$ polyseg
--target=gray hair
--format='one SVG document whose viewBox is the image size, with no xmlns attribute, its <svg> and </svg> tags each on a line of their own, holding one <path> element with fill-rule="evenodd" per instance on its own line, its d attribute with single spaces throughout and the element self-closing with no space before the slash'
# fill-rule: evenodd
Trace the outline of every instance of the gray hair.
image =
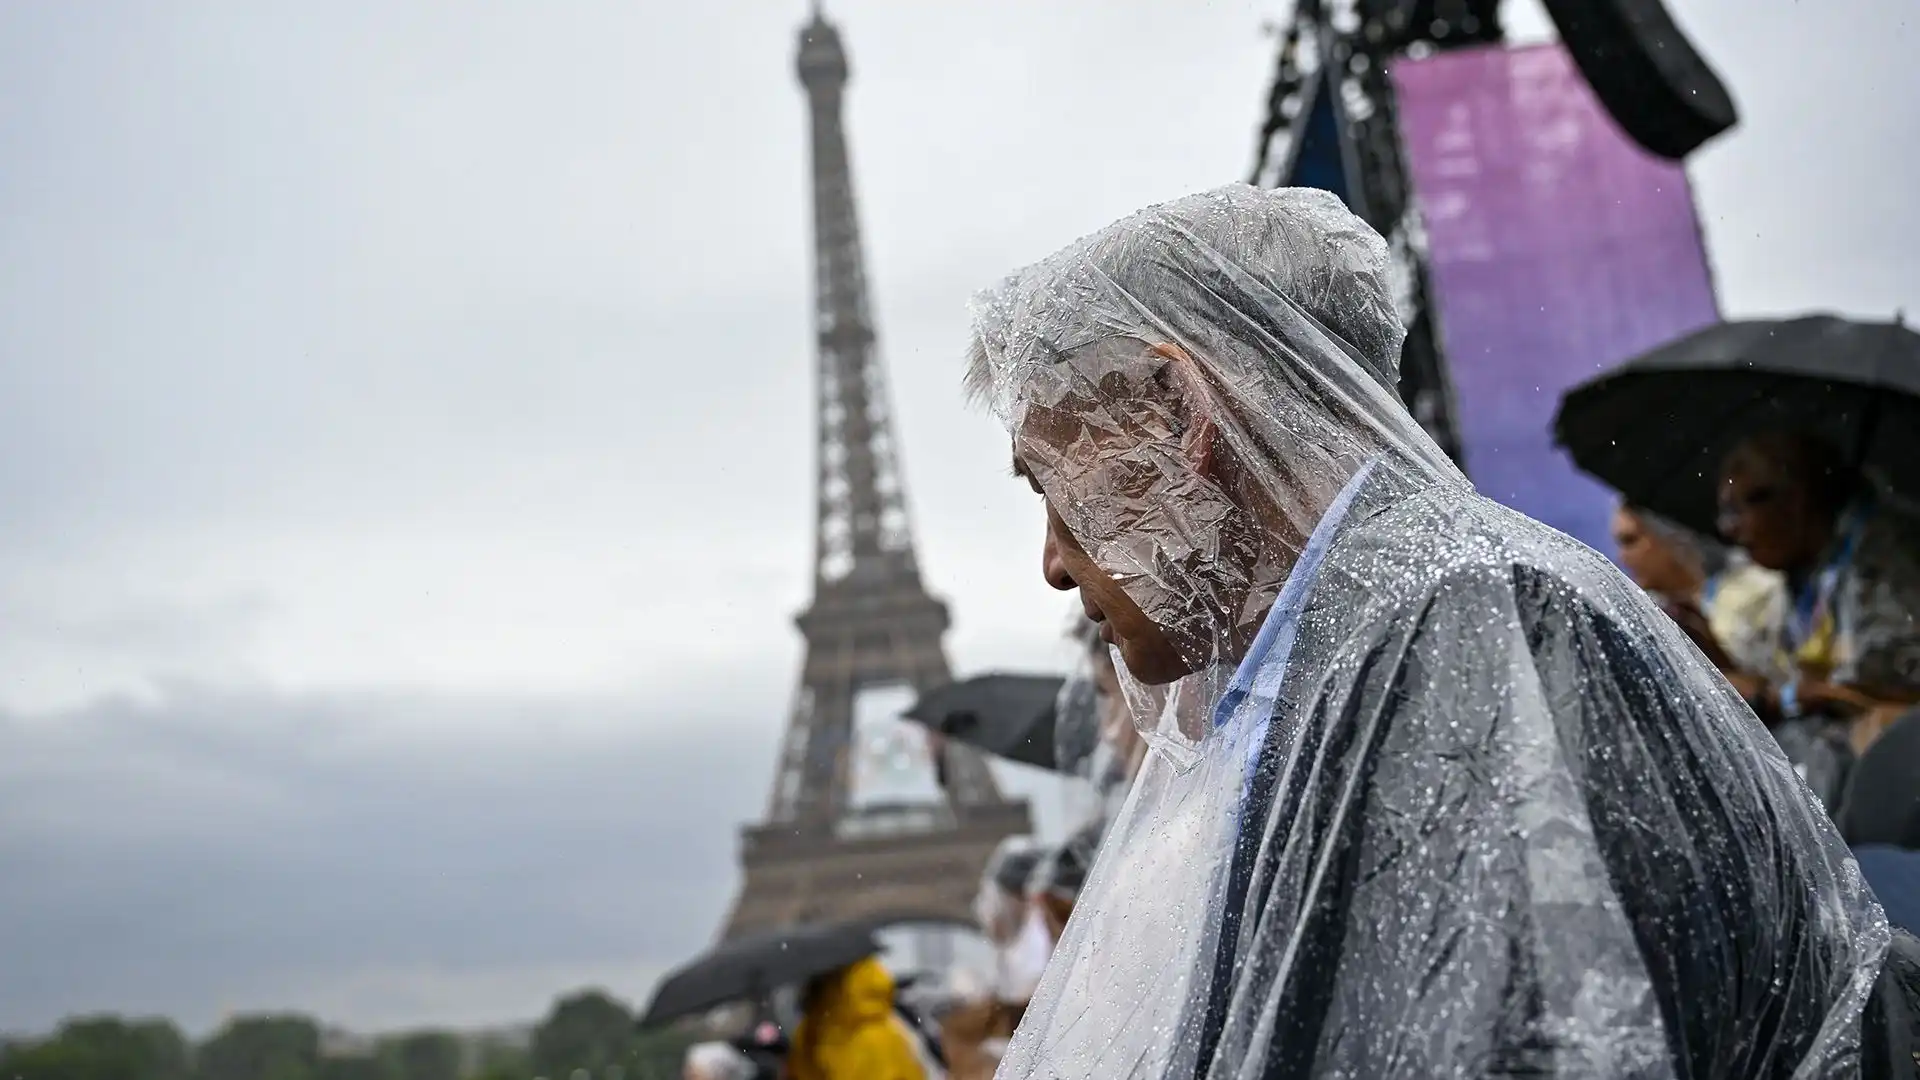
<svg viewBox="0 0 1920 1080">
<path fill-rule="evenodd" d="M 1097 310 L 1114 297 L 1153 297 L 1153 318 L 1180 323 L 1161 327 L 1171 339 L 1206 340 L 1228 331 L 1254 342 L 1287 338 L 1282 328 L 1259 324 L 1276 296 L 1285 297 L 1387 389 L 1396 389 L 1405 330 L 1395 306 L 1385 241 L 1328 192 L 1310 189 L 1261 190 L 1247 185 L 1231 185 L 1144 209 L 1008 278 L 1000 288 L 976 297 L 976 331 L 970 344 L 965 387 L 975 401 L 992 396 L 996 353 L 1070 352 L 1125 324 Z M 1040 327 L 1045 339 L 1009 340 L 1012 326 Z"/>
</svg>

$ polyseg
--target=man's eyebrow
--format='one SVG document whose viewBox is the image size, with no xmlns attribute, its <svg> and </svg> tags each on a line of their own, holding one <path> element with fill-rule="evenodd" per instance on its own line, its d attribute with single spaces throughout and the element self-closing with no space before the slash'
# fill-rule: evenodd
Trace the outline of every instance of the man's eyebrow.
<svg viewBox="0 0 1920 1080">
<path fill-rule="evenodd" d="M 1009 475 L 1017 479 L 1031 479 L 1031 474 L 1023 460 L 1016 455 L 1011 460 Z"/>
</svg>

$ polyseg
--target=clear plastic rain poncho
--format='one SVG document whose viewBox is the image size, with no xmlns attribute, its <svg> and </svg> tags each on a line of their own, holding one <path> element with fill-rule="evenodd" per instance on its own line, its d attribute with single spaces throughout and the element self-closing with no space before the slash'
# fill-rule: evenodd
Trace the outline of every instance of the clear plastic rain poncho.
<svg viewBox="0 0 1920 1080">
<path fill-rule="evenodd" d="M 1093 782 L 1101 765 L 1100 713 L 1101 695 L 1092 673 L 1091 658 L 1081 660 L 1063 682 L 1055 703 L 1054 758 L 1058 772 Z"/>
<path fill-rule="evenodd" d="M 758 1074 L 754 1064 L 745 1054 L 732 1045 L 722 1042 L 711 1042 L 694 1045 L 688 1050 L 682 1075 L 689 1080 L 752 1080 Z"/>
<path fill-rule="evenodd" d="M 1060 772 L 1086 782 L 1096 800 L 1093 815 L 1101 827 L 1117 812 L 1133 775 L 1133 755 L 1126 749 L 1137 737 L 1118 707 L 1125 703 L 1112 700 L 1112 662 L 1097 635 L 1098 627 L 1081 616 L 1072 636 L 1081 653 L 1060 689 L 1055 708 L 1055 761 Z M 1094 829 L 1094 843 L 1098 842 L 1099 828 Z"/>
<path fill-rule="evenodd" d="M 1086 875 L 1096 857 L 1106 822 L 1096 817 L 1072 831 L 1060 845 L 1047 850 L 1035 867 L 1027 883 L 1027 890 L 1030 896 L 1051 896 L 1070 901 L 1076 898 L 1084 884 Z"/>
<path fill-rule="evenodd" d="M 1327 193 L 1234 186 L 1146 210 L 1077 243 L 978 298 L 970 382 L 1007 424 L 1018 457 L 1097 569 L 1160 629 L 1194 674 L 1161 688 L 1122 680 L 1153 751 L 1107 838 L 1000 1072 L 1001 1079 L 1337 1077 L 1361 1079 L 1505 1076 L 1678 1078 L 1841 1077 L 1855 1069 L 1860 1015 L 1889 939 L 1884 920 L 1831 826 L 1751 712 L 1646 598 L 1596 552 L 1477 495 L 1407 413 L 1394 390 L 1402 335 L 1382 240 Z"/>
</svg>

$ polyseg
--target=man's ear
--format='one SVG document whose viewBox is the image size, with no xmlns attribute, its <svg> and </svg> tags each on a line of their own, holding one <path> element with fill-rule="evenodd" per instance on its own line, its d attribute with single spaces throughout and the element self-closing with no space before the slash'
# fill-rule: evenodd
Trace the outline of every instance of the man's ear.
<svg viewBox="0 0 1920 1080">
<path fill-rule="evenodd" d="M 1150 353 L 1167 360 L 1156 376 L 1174 393 L 1183 425 L 1181 436 L 1182 452 L 1196 472 L 1211 479 L 1219 479 L 1220 432 L 1216 420 L 1213 400 L 1206 390 L 1204 378 L 1192 357 L 1177 345 L 1157 344 L 1150 347 Z"/>
</svg>

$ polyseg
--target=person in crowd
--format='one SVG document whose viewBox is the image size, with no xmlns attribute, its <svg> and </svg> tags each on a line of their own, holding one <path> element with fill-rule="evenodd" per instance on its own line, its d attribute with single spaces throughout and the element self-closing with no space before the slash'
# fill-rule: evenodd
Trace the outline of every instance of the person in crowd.
<svg viewBox="0 0 1920 1080">
<path fill-rule="evenodd" d="M 729 1045 L 745 1056 L 753 1067 L 755 1080 L 782 1080 L 789 1048 L 789 1043 L 779 1024 L 773 1019 L 761 1019 L 750 1025 L 745 1033 L 729 1041 Z"/>
<path fill-rule="evenodd" d="M 905 1025 L 910 1036 L 916 1060 L 927 1080 L 950 1080 L 952 1072 L 939 1025 L 920 1015 L 903 1005 L 898 1005 L 895 1013 Z"/>
<path fill-rule="evenodd" d="M 1773 669 L 1775 648 L 1769 634 L 1785 604 L 1783 585 L 1779 574 L 1756 565 L 1737 552 L 1640 507 L 1624 503 L 1615 512 L 1611 529 L 1621 563 L 1636 583 L 1646 590 L 1718 669 L 1728 673 L 1742 672 L 1767 673 Z"/>
<path fill-rule="evenodd" d="M 952 1080 L 993 1080 L 1012 1028 L 1005 1027 L 1003 1014 L 991 1000 L 975 1000 L 962 1003 L 941 1018 L 941 1038 Z"/>
<path fill-rule="evenodd" d="M 995 974 L 985 996 L 952 1009 L 942 1022 L 942 1045 L 955 1078 L 993 1076 L 1001 1055 L 1049 961 L 1055 939 L 1049 930 L 1047 906 L 1036 901 L 1030 889 L 1049 853 L 1029 837 L 1014 837 L 1002 842 L 984 870 L 975 903 L 975 917 L 995 956 Z"/>
<path fill-rule="evenodd" d="M 1611 563 L 1562 535 L 1478 495 L 1407 411 L 1396 390 L 1402 337 L 1385 242 L 1327 192 L 1234 186 L 1148 208 L 1020 272 L 977 300 L 967 383 L 1008 425 L 1016 472 L 1041 496 L 1047 521 L 1039 565 L 1049 585 L 1073 591 L 1120 656 L 1122 692 L 1152 749 L 998 1072 L 1000 1079 L 1494 1076 L 1744 1078 L 1845 1075 L 1861 1060 L 1867 1000 L 1882 972 L 1890 932 L 1825 815 L 1812 805 L 1778 748 L 1723 678 Z"/>
<path fill-rule="evenodd" d="M 1834 817 L 1843 838 L 1858 851 L 1864 845 L 1883 845 L 1920 852 L 1920 758 L 1920 711 L 1909 711 L 1886 729 L 1867 747 L 1849 772 L 1844 799 Z"/>
<path fill-rule="evenodd" d="M 724 1041 L 696 1044 L 687 1051 L 682 1073 L 683 1080 L 760 1080 L 761 1070 L 745 1053 Z"/>
<path fill-rule="evenodd" d="M 975 903 L 976 919 L 996 954 L 995 999 L 1012 1014 L 1012 1023 L 1017 1023 L 1018 1016 L 1039 981 L 1052 951 L 1043 913 L 1028 894 L 1028 883 L 1046 852 L 1029 838 L 1015 837 L 1003 842 L 986 868 Z"/>
<path fill-rule="evenodd" d="M 791 1080 L 930 1080 L 916 1036 L 896 1010 L 894 979 L 878 959 L 871 957 L 812 982 L 802 994 L 802 1018 L 792 1037 L 786 1071 Z"/>
<path fill-rule="evenodd" d="M 1623 504 L 1616 512 L 1612 528 L 1622 565 L 1717 668 L 1737 683 L 1786 678 L 1792 672 L 1775 641 L 1787 598 L 1780 574 L 1751 564 L 1737 548 L 1730 552 L 1713 541 L 1638 507 Z M 1822 722 L 1784 718 L 1756 703 L 1797 773 L 1831 813 L 1845 793 L 1856 753 L 1841 734 Z M 1735 559 L 1742 559 L 1744 575 L 1724 569 Z"/>
<path fill-rule="evenodd" d="M 1856 721 L 1858 747 L 1902 712 L 1920 701 L 1920 529 L 1908 514 L 1889 505 L 1830 442 L 1802 433 L 1774 432 L 1752 438 L 1735 447 L 1724 460 L 1720 490 L 1721 530 L 1759 565 L 1784 575 L 1788 595 L 1767 635 L 1775 659 L 1768 672 L 1736 678 L 1735 683 L 1759 713 L 1776 718 L 1821 715 Z"/>
<path fill-rule="evenodd" d="M 1911 933 L 1920 933 L 1920 851 L 1888 845 L 1864 845 L 1855 849 L 1855 856 L 1863 876 L 1873 888 L 1890 924 Z"/>
</svg>

